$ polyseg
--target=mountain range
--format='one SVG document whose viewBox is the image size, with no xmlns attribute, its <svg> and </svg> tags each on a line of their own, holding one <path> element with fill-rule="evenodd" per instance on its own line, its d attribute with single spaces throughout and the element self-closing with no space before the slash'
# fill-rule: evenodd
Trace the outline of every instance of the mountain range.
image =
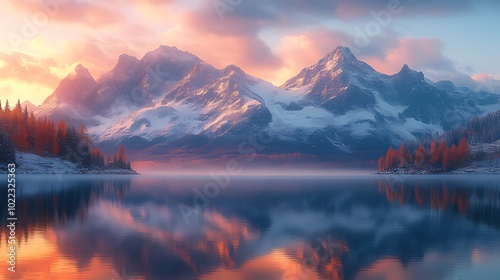
<svg viewBox="0 0 500 280">
<path fill-rule="evenodd" d="M 236 154 L 243 144 L 260 137 L 273 139 L 255 150 L 263 154 L 298 154 L 337 158 L 374 159 L 390 145 L 395 145 L 424 136 L 441 133 L 464 124 L 473 117 L 500 109 L 499 95 L 455 86 L 451 81 L 430 82 L 423 74 L 404 65 L 398 73 L 391 75 L 379 73 L 366 63 L 357 59 L 350 49 L 340 46 L 329 53 L 315 64 L 306 68 L 279 87 L 247 74 L 234 64 L 219 70 L 192 54 L 173 47 L 161 46 L 140 59 L 125 54 L 120 56 L 114 68 L 96 80 L 84 66 L 79 65 L 62 81 L 54 92 L 36 110 L 36 116 L 47 116 L 57 121 L 63 119 L 76 125 L 85 123 L 95 142 L 105 149 L 123 144 L 130 150 L 137 152 L 137 158 L 159 158 L 169 155 L 185 154 L 212 157 L 217 154 Z"/>
</svg>

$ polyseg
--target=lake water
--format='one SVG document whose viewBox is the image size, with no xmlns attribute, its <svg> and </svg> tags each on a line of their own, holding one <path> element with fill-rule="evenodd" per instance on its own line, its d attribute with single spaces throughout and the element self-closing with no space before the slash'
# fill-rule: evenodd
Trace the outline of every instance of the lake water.
<svg viewBox="0 0 500 280">
<path fill-rule="evenodd" d="M 229 182 L 203 177 L 118 176 L 19 176 L 17 183 L 17 208 L 18 216 L 16 235 L 18 239 L 16 273 L 7 271 L 7 200 L 6 182 L 1 184 L 0 195 L 1 201 L 0 258 L 0 279 L 170 279 L 239 280 L 372 279 L 382 280 L 419 279 L 431 280 L 500 279 L 500 176 L 352 176 L 273 178 L 253 177 L 232 177 Z M 7 176 L 0 176 L 3 183 Z"/>
</svg>

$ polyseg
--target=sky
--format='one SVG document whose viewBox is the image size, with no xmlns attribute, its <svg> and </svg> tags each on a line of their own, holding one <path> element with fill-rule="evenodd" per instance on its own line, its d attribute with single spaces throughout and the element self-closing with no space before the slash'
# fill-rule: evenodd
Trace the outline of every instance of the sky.
<svg viewBox="0 0 500 280">
<path fill-rule="evenodd" d="M 234 63 L 249 74 L 280 85 L 304 68 L 313 64 L 339 45 L 350 47 L 355 55 L 379 71 L 388 74 L 397 73 L 405 63 L 413 69 L 421 71 L 432 81 L 450 80 L 458 85 L 500 93 L 500 66 L 497 61 L 500 38 L 498 34 L 500 1 L 445 0 L 187 0 L 17 0 L 1 0 L 0 48 L 0 100 L 28 100 L 37 105 L 53 92 L 60 81 L 80 63 L 90 70 L 95 79 L 113 68 L 121 54 L 125 53 L 140 58 L 147 52 L 156 49 L 161 45 L 174 46 L 192 53 L 219 69 Z"/>
</svg>

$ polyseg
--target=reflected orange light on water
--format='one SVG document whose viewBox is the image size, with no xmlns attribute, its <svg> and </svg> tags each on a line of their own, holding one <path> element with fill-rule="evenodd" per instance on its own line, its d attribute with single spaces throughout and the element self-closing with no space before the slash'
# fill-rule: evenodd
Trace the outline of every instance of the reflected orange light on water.
<svg viewBox="0 0 500 280">
<path fill-rule="evenodd" d="M 47 229 L 34 232 L 25 239 L 19 240 L 16 253 L 17 257 L 16 272 L 13 273 L 6 270 L 0 272 L 0 279 L 24 279 L 28 280 L 33 279 L 63 279 L 67 280 L 88 279 L 121 279 L 120 273 L 115 272 L 112 260 L 96 256 L 92 257 L 89 262 L 83 267 L 78 265 L 78 263 L 73 257 L 63 253 L 58 250 L 58 238 L 56 232 L 51 229 Z M 5 257 L 8 249 L 3 242 L 0 248 L 0 254 Z M 143 278 L 128 278 L 131 279 L 145 279 Z"/>
</svg>

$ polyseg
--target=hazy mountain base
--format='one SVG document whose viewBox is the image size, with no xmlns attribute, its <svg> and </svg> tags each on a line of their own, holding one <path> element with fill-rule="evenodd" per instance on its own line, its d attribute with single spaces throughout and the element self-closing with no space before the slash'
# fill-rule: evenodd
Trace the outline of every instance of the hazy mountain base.
<svg viewBox="0 0 500 280">
<path fill-rule="evenodd" d="M 403 167 L 377 172 L 377 174 L 403 174 L 414 175 L 437 174 L 500 174 L 500 140 L 493 143 L 484 143 L 472 145 L 470 147 L 470 158 L 465 165 L 456 169 L 446 172 L 441 167 L 429 166 L 424 168 L 408 167 Z"/>
<path fill-rule="evenodd" d="M 77 164 L 55 157 L 42 157 L 34 154 L 28 153 L 16 152 L 16 174 L 137 174 L 137 172 L 133 170 L 115 169 L 104 169 L 88 168 L 82 167 Z M 0 166 L 0 173 L 6 173 L 8 169 L 4 166 Z"/>
</svg>

